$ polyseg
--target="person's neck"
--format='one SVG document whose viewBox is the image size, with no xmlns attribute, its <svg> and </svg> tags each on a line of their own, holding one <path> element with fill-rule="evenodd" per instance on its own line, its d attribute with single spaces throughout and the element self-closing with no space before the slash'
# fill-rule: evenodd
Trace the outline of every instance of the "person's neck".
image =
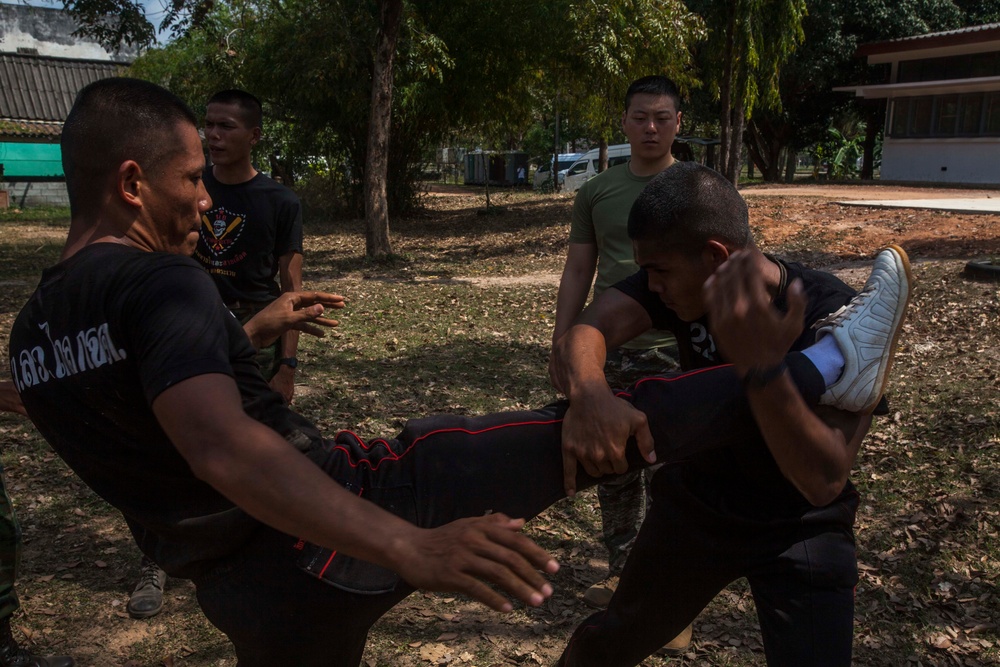
<svg viewBox="0 0 1000 667">
<path fill-rule="evenodd" d="M 630 172 L 637 177 L 644 177 L 656 175 L 671 166 L 675 161 L 672 155 L 669 153 L 659 160 L 649 161 L 634 157 L 630 158 L 628 165 Z"/>
<path fill-rule="evenodd" d="M 231 165 L 213 165 L 212 169 L 214 178 L 221 183 L 229 185 L 234 185 L 244 183 L 254 178 L 258 172 L 247 157 L 247 160 Z"/>
<path fill-rule="evenodd" d="M 134 240 L 129 238 L 128 233 L 121 230 L 130 226 L 118 224 L 106 217 L 77 216 L 72 218 L 66 242 L 60 256 L 60 262 L 68 259 L 76 254 L 84 248 L 99 243 L 116 243 L 136 247 L 141 247 Z"/>
<path fill-rule="evenodd" d="M 777 262 L 763 254 L 760 250 L 755 248 L 754 250 L 757 254 L 761 272 L 763 273 L 766 288 L 772 299 L 776 298 L 781 287 L 782 277 L 783 271 Z"/>
</svg>

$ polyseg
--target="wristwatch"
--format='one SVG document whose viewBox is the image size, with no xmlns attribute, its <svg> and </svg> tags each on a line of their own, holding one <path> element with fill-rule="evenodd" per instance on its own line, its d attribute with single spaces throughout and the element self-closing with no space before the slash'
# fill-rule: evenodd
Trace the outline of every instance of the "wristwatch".
<svg viewBox="0 0 1000 667">
<path fill-rule="evenodd" d="M 284 365 L 289 367 L 293 369 L 296 369 L 298 365 L 298 361 L 296 357 L 289 357 L 287 358 L 283 358 L 279 360 L 279 365 Z"/>
<path fill-rule="evenodd" d="M 754 389 L 761 389 L 785 372 L 788 368 L 784 360 L 778 364 L 769 368 L 752 367 L 748 372 L 741 380 L 741 384 L 745 390 Z"/>
</svg>

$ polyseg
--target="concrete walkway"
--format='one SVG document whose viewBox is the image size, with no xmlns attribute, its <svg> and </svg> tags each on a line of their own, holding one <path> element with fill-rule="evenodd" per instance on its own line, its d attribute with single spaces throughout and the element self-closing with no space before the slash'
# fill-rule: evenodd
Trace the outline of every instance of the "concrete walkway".
<svg viewBox="0 0 1000 667">
<path fill-rule="evenodd" d="M 940 210 L 958 213 L 1000 213 L 1000 197 L 991 197 L 987 198 L 964 198 L 930 199 L 884 200 L 842 200 L 835 203 L 847 206 L 861 206 L 877 208 L 906 208 Z"/>
</svg>

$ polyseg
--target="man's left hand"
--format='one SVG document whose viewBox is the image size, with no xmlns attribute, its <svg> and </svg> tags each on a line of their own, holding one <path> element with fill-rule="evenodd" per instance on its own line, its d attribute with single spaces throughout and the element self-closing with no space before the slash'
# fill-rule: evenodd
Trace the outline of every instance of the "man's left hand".
<svg viewBox="0 0 1000 667">
<path fill-rule="evenodd" d="M 283 293 L 244 325 L 244 329 L 255 348 L 259 350 L 271 344 L 287 331 L 294 329 L 319 337 L 324 335 L 324 327 L 336 327 L 339 321 L 323 317 L 326 308 L 344 308 L 345 298 L 336 294 L 313 291 Z"/>
</svg>

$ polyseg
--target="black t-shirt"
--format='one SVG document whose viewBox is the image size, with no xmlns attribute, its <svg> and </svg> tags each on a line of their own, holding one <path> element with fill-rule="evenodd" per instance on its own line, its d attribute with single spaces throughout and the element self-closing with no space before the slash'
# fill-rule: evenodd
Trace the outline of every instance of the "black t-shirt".
<svg viewBox="0 0 1000 667">
<path fill-rule="evenodd" d="M 286 437 L 299 431 L 318 441 L 318 434 L 309 422 L 287 408 L 279 395 L 269 390 L 254 359 L 255 352 L 237 320 L 223 304 L 210 278 L 195 261 L 181 256 L 144 252 L 116 244 L 95 244 L 44 272 L 39 286 L 16 319 L 10 337 L 10 368 L 28 413 L 44 437 L 86 484 L 123 513 L 142 551 L 175 576 L 194 577 L 213 560 L 237 550 L 260 524 L 207 484 L 197 479 L 160 427 L 150 407 L 160 392 L 186 379 L 203 374 L 222 373 L 235 378 L 247 413 Z"/>
<path fill-rule="evenodd" d="M 674 488 L 676 493 L 691 493 L 704 503 L 726 514 L 755 519 L 796 516 L 811 509 L 809 503 L 782 474 L 760 434 L 750 433 L 744 446 L 708 451 L 679 464 L 664 467 L 664 474 L 674 478 L 672 483 L 660 485 L 661 488 Z M 651 317 L 654 328 L 669 330 L 676 335 L 681 367 L 686 370 L 728 363 L 719 352 L 704 317 L 694 322 L 684 322 L 649 289 L 646 271 L 640 271 L 615 285 L 617 289 L 639 302 Z M 782 270 L 782 283 L 772 304 L 782 312 L 787 311 L 786 286 L 797 278 L 802 279 L 807 299 L 803 332 L 792 346 L 791 351 L 800 351 L 815 342 L 814 324 L 850 301 L 856 292 L 831 274 L 806 268 L 799 264 L 772 258 Z M 841 495 L 855 493 L 850 481 Z"/>
<path fill-rule="evenodd" d="M 205 185 L 213 201 L 213 208 L 203 215 L 199 241 L 194 256 L 214 278 L 225 303 L 230 304 L 235 302 L 268 303 L 281 293 L 275 278 L 278 270 L 278 259 L 290 252 L 303 252 L 303 238 L 301 205 L 297 197 L 285 186 L 260 173 L 248 182 L 232 185 L 219 183 L 210 167 L 203 172 Z"/>
</svg>

